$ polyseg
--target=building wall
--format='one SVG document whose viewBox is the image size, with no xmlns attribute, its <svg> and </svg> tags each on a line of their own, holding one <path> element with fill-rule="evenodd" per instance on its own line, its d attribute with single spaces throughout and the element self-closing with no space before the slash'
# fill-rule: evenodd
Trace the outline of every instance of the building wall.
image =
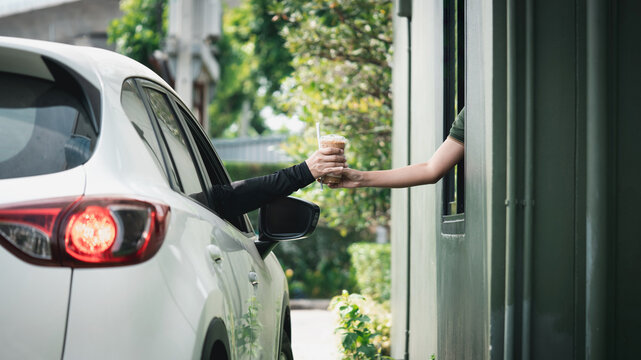
<svg viewBox="0 0 641 360">
<path fill-rule="evenodd" d="M 0 35 L 28 38 L 82 45 L 87 45 L 113 49 L 114 45 L 106 44 L 106 30 L 108 25 L 114 18 L 122 16 L 119 7 L 119 0 L 80 0 L 46 7 L 0 17 Z"/>
<path fill-rule="evenodd" d="M 638 228 L 641 199 L 641 167 L 638 162 L 641 157 L 641 146 L 638 139 L 641 129 L 637 107 L 641 100 L 641 93 L 638 89 L 638 85 L 641 81 L 641 48 L 636 45 L 641 34 L 641 24 L 638 20 L 638 16 L 641 12 L 641 2 L 630 0 L 618 1 L 615 9 L 616 19 L 613 23 L 613 30 L 617 36 L 617 41 L 607 41 L 613 48 L 611 53 L 615 54 L 614 66 L 610 67 L 615 85 L 615 93 L 611 95 L 612 104 L 607 124 L 612 133 L 610 162 L 616 170 L 607 172 L 615 194 L 612 198 L 611 227 L 606 245 L 611 243 L 610 272 L 613 276 L 608 279 L 611 286 L 607 291 L 607 298 L 610 302 L 608 316 L 613 322 L 613 328 L 605 333 L 609 345 L 608 353 L 613 354 L 612 358 L 623 359 L 638 357 L 641 352 L 641 310 L 639 305 L 641 301 L 641 239 Z"/>
<path fill-rule="evenodd" d="M 403 293 L 393 295 L 393 357 L 404 356 L 407 302 L 404 293 L 410 287 L 409 359 L 425 359 L 434 353 L 438 359 L 632 359 L 640 353 L 641 293 L 641 243 L 635 222 L 640 212 L 636 210 L 641 200 L 641 169 L 637 160 L 641 155 L 638 115 L 641 50 L 634 44 L 641 34 L 641 23 L 634 20 L 641 9 L 639 1 L 584 0 L 562 3 L 554 0 L 466 1 L 466 79 L 465 234 L 443 235 L 441 229 L 441 184 L 392 192 L 393 291 Z M 442 140 L 442 54 L 443 0 L 414 1 L 412 24 L 412 69 L 408 80 L 407 53 L 403 49 L 407 40 L 406 19 L 396 19 L 394 86 L 394 168 L 406 165 L 409 140 L 411 164 L 427 160 Z M 406 271 L 409 248 L 410 273 Z M 411 92 L 404 91 L 411 79 Z"/>
<path fill-rule="evenodd" d="M 410 300 L 409 353 L 423 356 L 437 353 L 436 250 L 435 238 L 437 210 L 440 203 L 437 199 L 440 189 L 440 185 L 415 187 L 409 190 L 393 190 L 392 195 L 392 276 L 393 280 L 392 315 L 394 320 L 392 338 L 392 356 L 401 359 L 405 350 L 406 310 L 406 296 L 408 281 L 411 291 Z M 394 86 L 394 108 L 393 167 L 400 167 L 408 164 L 407 152 L 409 139 L 410 163 L 426 162 L 440 143 L 442 130 L 439 126 L 442 115 L 442 83 L 441 79 L 442 69 L 441 57 L 442 29 L 432 15 L 443 13 L 440 0 L 414 2 L 411 30 L 412 43 L 411 56 L 411 125 L 407 118 L 407 69 L 408 53 L 403 45 L 396 47 L 393 78 Z M 397 18 L 394 27 L 395 41 L 400 44 L 406 44 L 408 32 L 406 19 Z M 407 239 L 408 229 L 410 236 L 410 273 L 407 272 Z M 408 226 L 408 197 L 410 205 L 410 226 Z"/>
<path fill-rule="evenodd" d="M 391 297 L 391 309 L 393 322 L 391 328 L 391 354 L 394 359 L 402 359 L 405 352 L 406 325 L 407 315 L 406 307 L 407 301 L 407 273 L 408 201 L 408 189 L 391 189 L 391 225 L 390 229 L 391 247 L 391 276 L 392 280 Z M 407 30 L 408 20 L 394 16 L 394 43 L 395 49 L 392 73 L 392 84 L 394 97 L 393 102 L 392 166 L 396 168 L 406 165 L 408 161 L 408 74 L 408 34 Z"/>
<path fill-rule="evenodd" d="M 231 139 L 212 139 L 212 142 L 220 158 L 225 162 L 230 162 L 272 164 L 286 164 L 292 162 L 292 158 L 284 151 L 282 147 L 287 140 L 287 136 L 283 135 L 272 135 L 274 136 L 251 137 L 242 137 Z"/>
<path fill-rule="evenodd" d="M 443 14 L 442 1 L 414 1 L 414 11 L 412 23 L 412 95 L 411 163 L 420 163 L 428 160 L 442 141 L 442 89 L 443 57 L 441 44 L 443 36 L 438 14 Z M 439 196 L 441 189 L 441 185 L 431 186 L 414 187 L 411 191 L 410 203 L 411 211 L 410 219 L 411 223 L 411 267 L 410 286 L 411 290 L 410 311 L 410 354 L 421 354 L 426 357 L 432 354 L 438 354 L 437 340 L 439 335 L 439 329 L 435 325 L 437 318 L 437 293 L 436 289 L 437 277 L 436 244 L 437 219 L 440 208 Z"/>
</svg>

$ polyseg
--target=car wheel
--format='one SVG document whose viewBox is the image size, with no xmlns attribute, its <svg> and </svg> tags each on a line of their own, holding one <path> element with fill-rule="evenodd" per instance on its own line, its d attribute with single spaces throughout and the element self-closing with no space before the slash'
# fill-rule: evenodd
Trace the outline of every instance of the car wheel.
<svg viewBox="0 0 641 360">
<path fill-rule="evenodd" d="M 288 332 L 283 332 L 283 337 L 282 335 L 281 341 L 280 352 L 278 360 L 293 360 L 293 355 L 291 346 L 291 342 L 287 333 Z"/>
</svg>

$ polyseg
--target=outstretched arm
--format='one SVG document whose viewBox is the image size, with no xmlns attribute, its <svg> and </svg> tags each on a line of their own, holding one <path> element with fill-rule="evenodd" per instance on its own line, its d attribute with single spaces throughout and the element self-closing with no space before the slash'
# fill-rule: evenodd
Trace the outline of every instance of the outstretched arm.
<svg viewBox="0 0 641 360">
<path fill-rule="evenodd" d="M 286 196 L 297 190 L 310 184 L 317 178 L 332 172 L 339 172 L 343 169 L 345 162 L 342 149 L 334 148 L 324 148 L 317 151 L 304 162 L 268 175 L 233 182 L 229 185 L 215 186 L 213 192 L 218 212 L 224 217 L 233 217 L 258 208 L 280 197 Z"/>
<path fill-rule="evenodd" d="M 464 154 L 464 145 L 460 142 L 449 137 L 440 145 L 429 161 L 423 163 L 410 165 L 405 167 L 390 170 L 374 171 L 362 171 L 346 168 L 342 170 L 343 177 L 342 182 L 338 185 L 330 186 L 334 188 L 341 187 L 347 188 L 370 187 L 400 188 L 419 185 L 436 183 L 444 174 L 463 158 Z"/>
</svg>

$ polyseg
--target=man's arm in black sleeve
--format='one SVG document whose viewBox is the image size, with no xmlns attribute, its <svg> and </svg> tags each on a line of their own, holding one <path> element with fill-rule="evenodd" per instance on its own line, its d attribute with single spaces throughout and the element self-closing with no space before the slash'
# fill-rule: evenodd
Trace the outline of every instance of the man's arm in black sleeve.
<svg viewBox="0 0 641 360">
<path fill-rule="evenodd" d="M 223 217 L 230 217 L 237 216 L 258 208 L 280 197 L 286 196 L 297 190 L 310 184 L 315 180 L 305 162 L 276 172 L 269 175 L 237 181 L 229 185 L 218 186 L 214 186 L 213 192 L 216 205 Z"/>
</svg>

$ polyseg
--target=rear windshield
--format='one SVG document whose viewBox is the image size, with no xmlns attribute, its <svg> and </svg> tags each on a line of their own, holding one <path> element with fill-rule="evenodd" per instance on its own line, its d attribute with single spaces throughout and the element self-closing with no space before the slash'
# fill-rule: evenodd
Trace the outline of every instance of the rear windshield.
<svg viewBox="0 0 641 360">
<path fill-rule="evenodd" d="M 54 173 L 75 167 L 86 162 L 91 155 L 96 138 L 96 131 L 77 91 L 67 91 L 68 85 L 29 76 L 10 73 L 0 72 L 0 179 L 21 177 Z"/>
</svg>

